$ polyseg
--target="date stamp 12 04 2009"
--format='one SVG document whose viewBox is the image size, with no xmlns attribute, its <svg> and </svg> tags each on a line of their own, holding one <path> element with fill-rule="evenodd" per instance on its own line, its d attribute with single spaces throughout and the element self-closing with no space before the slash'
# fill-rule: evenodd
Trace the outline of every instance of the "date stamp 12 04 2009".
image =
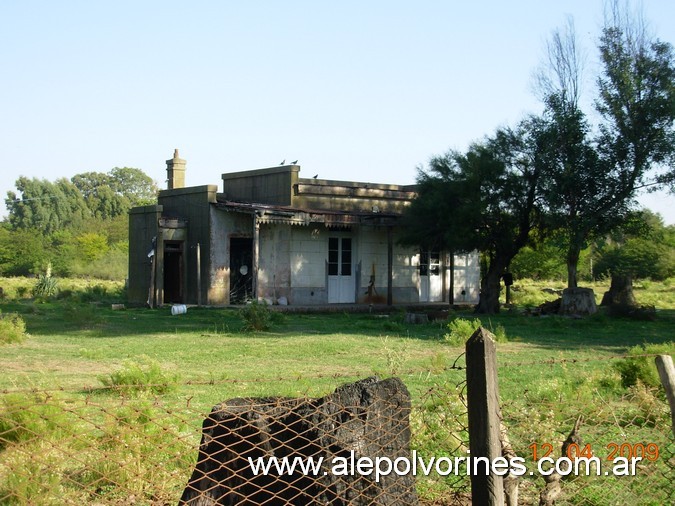
<svg viewBox="0 0 675 506">
<path fill-rule="evenodd" d="M 630 459 L 638 458 L 642 460 L 655 461 L 659 459 L 659 446 L 654 443 L 637 443 L 633 444 L 629 443 L 616 443 L 612 442 L 605 445 L 606 453 L 604 460 L 612 461 L 620 457 Z M 596 455 L 591 445 L 587 444 L 582 447 L 575 442 L 567 446 L 565 457 L 572 459 L 580 457 L 590 458 Z M 533 442 L 529 447 L 532 452 L 532 459 L 536 461 L 541 459 L 550 457 L 554 450 L 554 446 L 549 443 L 538 444 Z"/>
<path fill-rule="evenodd" d="M 565 450 L 565 455 L 553 459 L 554 445 L 547 443 L 532 443 L 529 447 L 532 453 L 532 459 L 536 463 L 539 474 L 549 475 L 555 472 L 562 475 L 590 475 L 635 476 L 637 472 L 636 466 L 639 462 L 646 461 L 655 462 L 659 457 L 659 446 L 654 443 L 619 443 L 611 442 L 605 445 L 602 459 L 590 444 L 582 445 L 574 443 L 567 446 Z M 602 470 L 603 463 L 611 465 L 611 470 Z"/>
</svg>

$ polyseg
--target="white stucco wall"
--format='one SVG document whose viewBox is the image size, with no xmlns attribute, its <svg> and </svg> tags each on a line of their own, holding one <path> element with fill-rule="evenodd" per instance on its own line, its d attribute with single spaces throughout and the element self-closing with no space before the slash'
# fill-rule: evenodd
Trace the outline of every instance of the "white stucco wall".
<svg viewBox="0 0 675 506">
<path fill-rule="evenodd" d="M 315 227 L 305 227 L 293 226 L 291 232 L 291 238 L 292 244 L 290 256 L 290 273 L 291 285 L 296 288 L 324 287 L 326 274 L 325 265 L 327 257 L 329 231 L 323 228 Z"/>
<path fill-rule="evenodd" d="M 467 254 L 455 255 L 454 283 L 455 287 L 454 292 L 454 298 L 456 303 L 477 303 L 479 298 L 480 284 L 480 273 L 479 256 L 478 252 L 473 252 Z"/>
<path fill-rule="evenodd" d="M 289 297 L 290 289 L 292 285 L 291 277 L 290 260 L 291 239 L 292 233 L 290 225 L 268 224 L 260 224 L 260 238 L 258 281 L 258 296 L 275 300 L 281 297 Z"/>
</svg>

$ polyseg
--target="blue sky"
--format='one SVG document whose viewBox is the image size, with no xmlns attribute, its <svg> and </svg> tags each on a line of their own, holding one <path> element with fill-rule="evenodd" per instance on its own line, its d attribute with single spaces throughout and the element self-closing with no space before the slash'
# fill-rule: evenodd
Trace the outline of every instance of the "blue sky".
<svg viewBox="0 0 675 506">
<path fill-rule="evenodd" d="M 0 146 L 2 150 L 2 198 L 20 175 L 52 180 L 88 171 L 105 172 L 116 166 L 140 167 L 165 188 L 165 162 L 177 147 L 187 162 L 187 185 L 220 184 L 222 172 L 268 167 L 298 159 L 305 177 L 413 184 L 417 167 L 450 149 L 465 149 L 470 143 L 542 109 L 532 90 L 532 74 L 543 59 L 545 39 L 571 15 L 588 54 L 586 96 L 591 100 L 597 63 L 595 46 L 602 21 L 602 0 L 438 1 L 191 1 L 36 1 L 4 0 L 0 2 L 0 118 Z M 675 3 L 670 0 L 644 0 L 644 11 L 654 33 L 661 39 L 675 44 Z M 642 201 L 675 224 L 675 196 L 649 196 Z"/>
</svg>

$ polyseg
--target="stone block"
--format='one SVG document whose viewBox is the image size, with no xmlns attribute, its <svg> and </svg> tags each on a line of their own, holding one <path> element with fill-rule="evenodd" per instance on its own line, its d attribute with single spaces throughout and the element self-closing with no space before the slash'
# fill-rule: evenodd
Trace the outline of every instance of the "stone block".
<svg viewBox="0 0 675 506">
<path fill-rule="evenodd" d="M 393 472 L 376 480 L 374 476 L 354 472 L 344 475 L 332 472 L 334 462 L 350 462 L 366 457 L 373 460 L 386 457 L 392 460 L 403 457 L 410 459 L 410 431 L 409 427 L 410 397 L 405 385 L 397 377 L 384 380 L 370 378 L 337 388 L 334 393 L 322 398 L 240 398 L 227 401 L 214 407 L 204 424 L 197 464 L 179 503 L 192 506 L 221 505 L 288 504 L 296 505 L 329 504 L 336 506 L 357 505 L 418 505 L 414 479 L 411 473 L 400 475 Z M 324 459 L 317 475 L 271 473 L 266 476 L 253 474 L 248 458 L 256 462 L 259 457 Z"/>
</svg>

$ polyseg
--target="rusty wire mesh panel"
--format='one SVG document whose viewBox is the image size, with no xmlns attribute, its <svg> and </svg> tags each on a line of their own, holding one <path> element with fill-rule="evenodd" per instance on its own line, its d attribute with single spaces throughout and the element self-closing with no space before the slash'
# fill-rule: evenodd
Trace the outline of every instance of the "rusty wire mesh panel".
<svg viewBox="0 0 675 506">
<path fill-rule="evenodd" d="M 194 423 L 202 415 L 186 409 L 179 412 L 167 407 L 157 400 L 123 399 L 106 399 L 99 396 L 83 396 L 75 392 L 23 392 L 5 393 L 0 399 L 0 504 L 173 504 L 188 478 L 199 436 Z"/>
<path fill-rule="evenodd" d="M 470 493 L 470 480 L 467 474 L 451 472 L 448 465 L 436 465 L 440 459 L 446 463 L 449 458 L 454 464 L 454 459 L 466 457 L 469 446 L 467 411 L 465 396 L 464 370 L 458 367 L 459 371 L 450 371 L 434 385 L 419 396 L 414 402 L 411 417 L 412 441 L 418 463 L 417 486 L 422 498 L 432 504 L 463 504 Z M 426 465 L 429 472 L 421 468 L 422 462 Z"/>
</svg>

